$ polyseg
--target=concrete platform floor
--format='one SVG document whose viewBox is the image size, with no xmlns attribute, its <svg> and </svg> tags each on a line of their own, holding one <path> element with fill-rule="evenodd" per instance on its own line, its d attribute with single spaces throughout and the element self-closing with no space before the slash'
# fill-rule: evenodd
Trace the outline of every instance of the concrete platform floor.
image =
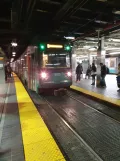
<svg viewBox="0 0 120 161">
<path fill-rule="evenodd" d="M 93 86 L 91 85 L 92 79 L 93 78 L 87 79 L 85 79 L 85 75 L 82 76 L 84 77 L 82 77 L 80 82 L 76 82 L 75 79 L 75 75 L 73 78 L 73 85 L 80 87 L 89 91 L 90 91 L 101 94 L 107 97 L 115 98 L 116 99 L 120 99 L 120 92 L 117 92 L 118 89 L 116 79 L 116 75 L 107 75 L 106 78 L 105 77 L 107 87 L 105 88 L 99 88 L 95 86 Z"/>
<path fill-rule="evenodd" d="M 5 83 L 4 76 L 4 71 L 2 70 L 0 70 L 0 152 L 2 151 L 4 153 L 0 153 L 0 157 L 0 161 L 24 161 L 24 154 L 22 138 L 20 123 L 18 107 L 17 102 L 15 87 L 12 79 L 9 80 L 8 83 Z"/>
</svg>

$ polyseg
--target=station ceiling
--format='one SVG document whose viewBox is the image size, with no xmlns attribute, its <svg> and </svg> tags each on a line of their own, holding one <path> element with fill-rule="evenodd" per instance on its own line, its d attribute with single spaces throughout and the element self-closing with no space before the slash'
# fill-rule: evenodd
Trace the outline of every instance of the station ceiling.
<svg viewBox="0 0 120 161">
<path fill-rule="evenodd" d="M 23 52 L 28 44 L 30 44 L 33 38 L 42 41 L 65 41 L 64 36 L 73 36 L 78 40 L 82 39 L 87 36 L 93 37 L 97 37 L 97 31 L 100 30 L 101 36 L 112 37 L 116 36 L 112 34 L 113 30 L 119 30 L 120 26 L 120 0 L 1 0 L 0 3 L 0 45 L 6 53 L 8 57 L 11 57 L 11 51 L 12 51 L 10 43 L 14 40 L 18 43 L 17 52 L 17 57 L 19 57 Z M 120 34 L 117 36 L 120 39 Z M 112 36 L 110 36 L 110 32 L 111 33 Z"/>
</svg>

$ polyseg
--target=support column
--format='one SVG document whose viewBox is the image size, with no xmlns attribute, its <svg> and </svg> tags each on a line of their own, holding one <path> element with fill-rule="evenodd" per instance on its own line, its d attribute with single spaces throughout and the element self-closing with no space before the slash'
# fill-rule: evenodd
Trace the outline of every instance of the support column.
<svg viewBox="0 0 120 161">
<path fill-rule="evenodd" d="M 73 46 L 71 53 L 72 51 L 72 81 L 75 81 L 76 71 L 76 66 L 77 62 L 76 61 L 76 50 Z"/>
<path fill-rule="evenodd" d="M 88 65 L 92 65 L 93 62 L 92 57 L 90 52 L 88 50 L 88 62 L 89 60 Z"/>
<path fill-rule="evenodd" d="M 106 64 L 105 63 L 105 54 L 106 52 L 104 48 L 104 37 L 102 37 L 101 40 L 98 41 L 98 45 L 97 58 L 97 72 L 96 85 L 98 88 L 100 85 L 101 74 L 101 70 L 100 63 Z"/>
</svg>

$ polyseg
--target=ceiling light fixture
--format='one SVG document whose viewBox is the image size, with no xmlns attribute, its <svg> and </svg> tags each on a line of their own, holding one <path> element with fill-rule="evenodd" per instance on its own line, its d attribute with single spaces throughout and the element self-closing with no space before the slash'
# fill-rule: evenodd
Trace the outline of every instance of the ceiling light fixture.
<svg viewBox="0 0 120 161">
<path fill-rule="evenodd" d="M 114 14 L 120 15 L 120 11 L 118 10 L 113 11 Z"/>
<path fill-rule="evenodd" d="M 96 51 L 97 49 L 97 47 L 93 47 L 88 49 L 90 51 Z"/>
<path fill-rule="evenodd" d="M 12 52 L 12 55 L 16 55 L 16 52 Z"/>
<path fill-rule="evenodd" d="M 95 20 L 96 23 L 105 24 L 109 23 L 108 22 L 99 20 Z"/>
<path fill-rule="evenodd" d="M 74 40 L 76 38 L 74 37 L 65 37 L 64 35 L 64 38 L 70 40 Z"/>
<path fill-rule="evenodd" d="M 107 40 L 109 41 L 120 42 L 120 39 L 114 39 L 110 38 L 110 39 Z"/>
<path fill-rule="evenodd" d="M 120 54 L 120 52 L 114 52 L 110 53 L 105 55 L 113 55 Z"/>
<path fill-rule="evenodd" d="M 14 47 L 16 47 L 18 44 L 14 42 L 13 42 L 10 44 Z"/>
</svg>

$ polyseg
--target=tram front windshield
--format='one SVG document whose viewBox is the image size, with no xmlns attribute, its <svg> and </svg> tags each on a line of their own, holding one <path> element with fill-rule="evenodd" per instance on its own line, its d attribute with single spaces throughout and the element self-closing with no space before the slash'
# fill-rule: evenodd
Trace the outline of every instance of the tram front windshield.
<svg viewBox="0 0 120 161">
<path fill-rule="evenodd" d="M 54 68 L 59 67 L 70 67 L 70 58 L 69 53 L 65 53 L 61 54 L 48 54 L 44 55 L 45 61 L 44 65 L 45 65 L 46 68 L 49 68 L 54 67 L 52 68 L 56 67 Z"/>
</svg>

